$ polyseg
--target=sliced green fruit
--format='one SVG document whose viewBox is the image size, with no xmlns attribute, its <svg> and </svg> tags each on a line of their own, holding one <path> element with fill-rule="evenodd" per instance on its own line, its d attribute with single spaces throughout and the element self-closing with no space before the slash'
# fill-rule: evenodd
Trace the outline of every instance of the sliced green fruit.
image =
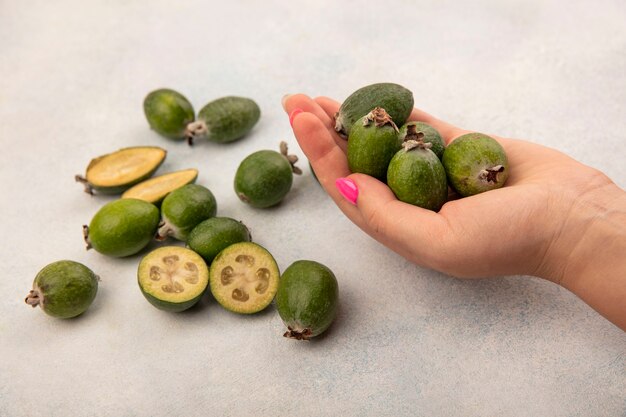
<svg viewBox="0 0 626 417">
<path fill-rule="evenodd" d="M 94 190 L 104 194 L 117 194 L 150 177 L 158 168 L 166 158 L 167 151 L 159 147 L 148 146 L 124 148 L 112 153 L 100 156 L 92 160 L 87 167 L 85 176 L 75 175 L 76 181 L 84 183 L 86 193 L 93 194 Z"/>
<path fill-rule="evenodd" d="M 344 101 L 335 117 L 335 129 L 341 136 L 345 138 L 349 137 L 352 127 L 356 121 L 370 112 L 377 107 L 381 107 L 385 109 L 396 125 L 401 126 L 409 117 L 413 108 L 414 101 L 412 92 L 405 88 L 397 84 L 391 83 L 378 83 L 363 87 L 354 92 Z"/>
<path fill-rule="evenodd" d="M 195 182 L 199 171 L 195 169 L 186 169 L 172 172 L 155 177 L 139 183 L 125 191 L 121 196 L 123 199 L 132 198 L 143 200 L 151 203 L 158 204 L 171 192 L 185 185 Z"/>
<path fill-rule="evenodd" d="M 399 135 L 400 140 L 403 142 L 407 140 L 420 140 L 426 143 L 430 143 L 431 145 L 430 150 L 434 152 L 441 161 L 446 146 L 441 136 L 437 130 L 430 125 L 423 122 L 414 121 L 407 123 L 400 128 Z"/>
<path fill-rule="evenodd" d="M 228 96 L 214 100 L 203 107 L 198 114 L 198 120 L 188 125 L 186 135 L 190 145 L 196 137 L 203 137 L 213 142 L 222 143 L 231 142 L 241 138 L 249 132 L 259 120 L 260 116 L 260 109 L 256 102 L 248 98 L 232 96 Z"/>
<path fill-rule="evenodd" d="M 47 315 L 59 318 L 69 318 L 77 316 L 87 310 L 94 300 L 97 293 L 99 278 L 89 268 L 82 264 L 71 260 L 63 260 L 49 264 L 39 271 L 34 280 L 32 289 L 24 301 L 33 307 L 39 306 Z"/>
<path fill-rule="evenodd" d="M 256 208 L 265 208 L 276 205 L 284 198 L 291 188 L 293 179 L 293 173 L 299 174 L 303 173 L 295 164 L 298 159 L 296 155 L 289 155 L 286 142 L 280 142 L 280 153 L 269 150 L 258 151 L 246 157 L 240 164 L 235 175 L 234 188 L 240 200 Z"/>
<path fill-rule="evenodd" d="M 214 217 L 206 220 L 197 225 L 189 234 L 187 242 L 187 246 L 202 256 L 209 266 L 217 254 L 230 245 L 241 242 L 248 242 L 252 239 L 249 230 L 243 223 L 234 219 L 226 217 Z"/>
<path fill-rule="evenodd" d="M 172 312 L 179 312 L 190 308 L 198 302 L 208 286 L 209 276 L 207 265 L 199 255 L 190 249 L 176 246 L 167 246 L 156 249 L 145 256 L 141 261 L 138 268 L 138 282 L 141 292 L 152 305 L 161 310 Z"/>
<path fill-rule="evenodd" d="M 387 178 L 387 183 L 398 199 L 404 202 L 437 212 L 447 200 L 448 190 L 445 170 L 436 154 L 429 149 L 430 144 L 426 144 L 422 141 L 409 140 L 404 142 L 403 148 L 393 157 L 389 164 Z"/>
<path fill-rule="evenodd" d="M 276 296 L 276 305 L 279 315 L 289 330 L 283 336 L 299 340 L 307 340 L 322 333 L 330 326 L 336 315 L 338 304 L 338 285 L 336 277 L 329 268 L 318 262 L 306 260 L 299 260 L 290 265 L 282 274 Z"/>
<path fill-rule="evenodd" d="M 277 291 L 280 275 L 278 267 L 272 255 L 264 248 L 252 242 L 241 242 L 229 246 L 220 252 L 214 259 L 210 269 L 210 289 L 217 302 L 228 310 L 236 313 L 249 314 L 261 311 L 271 303 Z"/>
<path fill-rule="evenodd" d="M 146 96 L 143 104 L 145 116 L 151 128 L 160 134 L 171 139 L 184 139 L 187 125 L 195 120 L 194 109 L 188 100 L 181 94 L 173 90 L 164 88 L 153 91 Z"/>
<path fill-rule="evenodd" d="M 88 250 L 92 248 L 102 254 L 114 257 L 123 257 L 133 255 L 145 247 L 154 238 L 160 219 L 158 208 L 154 205 L 142 200 L 128 198 L 112 201 L 103 206 L 95 215 L 88 226 L 83 226 L 83 231 Z"/>
<path fill-rule="evenodd" d="M 398 136 L 398 129 L 385 110 L 378 107 L 357 121 L 352 128 L 348 141 L 347 154 L 349 169 L 354 173 L 364 173 L 385 182 L 389 162 L 396 152 L 401 149 L 401 142 Z"/>
<path fill-rule="evenodd" d="M 468 196 L 503 187 L 509 175 L 509 168 L 506 154 L 502 146 L 494 139 L 484 134 L 478 133 L 468 133 L 457 138 L 449 144 L 444 153 L 442 161 L 450 185 L 462 196 Z"/>
<path fill-rule="evenodd" d="M 161 205 L 161 222 L 157 234 L 157 239 L 161 240 L 171 236 L 178 240 L 185 241 L 193 228 L 203 221 L 216 215 L 217 207 L 216 199 L 211 191 L 205 187 L 195 184 L 188 184 L 169 193 L 164 199 Z"/>
</svg>

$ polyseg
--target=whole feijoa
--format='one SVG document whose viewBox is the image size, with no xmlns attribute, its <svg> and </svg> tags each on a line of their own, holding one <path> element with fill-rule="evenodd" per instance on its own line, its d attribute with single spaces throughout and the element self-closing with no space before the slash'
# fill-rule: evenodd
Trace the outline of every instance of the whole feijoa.
<svg viewBox="0 0 626 417">
<path fill-rule="evenodd" d="M 87 244 L 87 249 L 93 248 L 98 252 L 108 256 L 117 257 L 123 257 L 135 254 L 145 247 L 154 238 L 160 219 L 158 207 L 143 200 L 129 198 L 112 201 L 103 206 L 95 215 L 88 226 L 83 226 L 84 237 Z"/>
<path fill-rule="evenodd" d="M 409 140 L 404 142 L 403 147 L 392 159 L 389 164 L 387 178 L 387 183 L 398 199 L 404 202 L 437 212 L 447 200 L 448 190 L 445 170 L 437 155 L 429 149 L 431 145 L 419 140 Z"/>
<path fill-rule="evenodd" d="M 198 224 L 190 233 L 187 240 L 187 246 L 191 249 L 196 252 L 210 265 L 219 252 L 231 245 L 240 242 L 248 242 L 252 239 L 249 229 L 241 222 L 228 217 L 212 217 Z"/>
<path fill-rule="evenodd" d="M 45 266 L 35 277 L 32 289 L 24 301 L 33 307 L 39 306 L 47 315 L 59 318 L 70 318 L 80 315 L 90 307 L 97 293 L 99 279 L 93 271 L 81 263 L 69 260 L 61 260 Z"/>
<path fill-rule="evenodd" d="M 263 150 L 255 152 L 244 159 L 240 164 L 236 172 L 234 182 L 234 189 L 240 200 L 256 208 L 266 208 L 278 204 L 290 190 L 293 182 L 293 174 L 299 174 L 303 173 L 295 164 L 298 159 L 296 155 L 289 155 L 286 142 L 280 142 L 280 153 L 272 150 Z"/>
<path fill-rule="evenodd" d="M 505 183 L 509 174 L 509 168 L 506 154 L 502 146 L 494 139 L 487 135 L 479 133 L 468 133 L 457 138 L 449 144 L 444 153 L 442 161 L 450 185 L 462 196 L 469 196 L 502 187 Z"/>
<path fill-rule="evenodd" d="M 285 337 L 301 340 L 307 340 L 320 334 L 328 328 L 335 318 L 338 307 L 338 285 L 336 277 L 329 268 L 318 262 L 307 260 L 299 260 L 290 265 L 282 274 L 276 295 L 276 306 L 279 314 L 288 329 L 284 334 Z"/>
<path fill-rule="evenodd" d="M 157 235 L 157 239 L 164 239 L 169 236 L 185 242 L 191 230 L 201 222 L 216 215 L 217 207 L 216 199 L 213 194 L 208 188 L 195 184 L 188 184 L 171 192 L 166 196 L 161 205 L 161 222 L 158 229 Z"/>
<path fill-rule="evenodd" d="M 423 122 L 413 121 L 405 123 L 399 130 L 399 137 L 402 142 L 409 140 L 420 140 L 426 143 L 430 143 L 431 145 L 430 150 L 434 152 L 441 161 L 446 146 L 440 134 L 433 126 Z"/>
<path fill-rule="evenodd" d="M 190 102 L 180 93 L 171 89 L 163 88 L 149 93 L 144 100 L 143 106 L 145 115 L 150 127 L 158 133 L 166 137 L 173 139 L 184 139 L 186 130 L 188 124 L 194 121 L 194 110 Z"/>
<path fill-rule="evenodd" d="M 241 138 L 249 132 L 259 120 L 260 116 L 260 109 L 256 102 L 249 98 L 233 96 L 227 96 L 212 101 L 203 107 L 198 114 L 197 121 L 188 125 L 186 135 L 190 145 L 195 138 L 202 137 L 207 139 L 212 142 L 223 143 L 231 142 Z"/>
<path fill-rule="evenodd" d="M 356 121 L 370 112 L 377 107 L 381 107 L 385 109 L 395 124 L 401 126 L 409 117 L 413 108 L 414 100 L 412 92 L 400 85 L 393 83 L 377 83 L 360 88 L 349 96 L 342 104 L 338 112 L 335 116 L 335 129 L 343 138 L 348 138 L 352 127 Z"/>
<path fill-rule="evenodd" d="M 401 142 L 398 136 L 398 128 L 389 116 L 385 109 L 377 107 L 369 113 L 358 120 L 353 126 L 348 139 L 347 154 L 349 169 L 354 173 L 363 173 L 374 177 L 382 181 L 386 179 L 388 163 L 391 159 L 401 148 Z"/>
</svg>

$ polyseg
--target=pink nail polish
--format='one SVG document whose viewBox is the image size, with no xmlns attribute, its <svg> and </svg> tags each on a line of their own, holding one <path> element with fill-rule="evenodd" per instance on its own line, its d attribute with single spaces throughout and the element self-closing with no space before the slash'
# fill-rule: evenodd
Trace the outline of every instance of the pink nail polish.
<svg viewBox="0 0 626 417">
<path fill-rule="evenodd" d="M 334 182 L 337 188 L 344 198 L 346 198 L 351 204 L 356 205 L 356 201 L 358 196 L 358 189 L 355 183 L 351 179 L 345 178 L 339 178 Z"/>
<path fill-rule="evenodd" d="M 296 108 L 290 113 L 289 118 L 290 123 L 293 127 L 293 121 L 295 117 L 299 114 L 303 112 L 303 110 L 299 108 Z"/>
</svg>

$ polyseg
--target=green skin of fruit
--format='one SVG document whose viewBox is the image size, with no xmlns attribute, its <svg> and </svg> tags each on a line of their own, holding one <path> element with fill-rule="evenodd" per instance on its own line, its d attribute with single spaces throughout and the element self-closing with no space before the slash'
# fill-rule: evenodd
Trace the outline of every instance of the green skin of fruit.
<svg viewBox="0 0 626 417">
<path fill-rule="evenodd" d="M 98 287 L 98 277 L 88 268 L 84 265 L 70 260 L 63 260 L 49 264 L 38 273 L 33 282 L 33 290 L 26 302 L 34 306 L 39 305 L 46 314 L 59 318 L 69 318 L 77 316 L 87 310 L 92 303 L 96 295 Z M 38 305 L 27 301 L 32 297 L 33 291 L 37 293 Z"/>
<path fill-rule="evenodd" d="M 401 143 L 398 136 L 398 133 L 393 126 L 388 124 L 378 127 L 371 121 L 368 125 L 364 125 L 367 116 L 364 116 L 355 123 L 348 138 L 347 155 L 349 169 L 354 173 L 363 173 L 374 177 L 382 181 L 386 181 L 387 169 L 388 165 L 393 156 L 401 149 Z"/>
<path fill-rule="evenodd" d="M 154 205 L 142 200 L 129 198 L 112 201 L 101 208 L 92 219 L 87 230 L 87 238 L 88 246 L 105 255 L 115 257 L 123 257 L 135 254 L 145 247 L 154 237 L 160 220 L 159 209 Z"/>
<path fill-rule="evenodd" d="M 354 123 L 376 107 L 381 107 L 385 109 L 397 126 L 403 125 L 412 112 L 414 101 L 412 92 L 405 88 L 397 84 L 391 83 L 378 83 L 363 87 L 350 95 L 342 104 L 335 118 L 335 130 L 343 137 L 349 137 Z"/>
<path fill-rule="evenodd" d="M 170 89 L 159 89 L 148 94 L 144 101 L 144 112 L 147 120 L 152 129 L 158 133 L 168 138 L 181 140 L 185 138 L 185 133 L 187 125 L 194 121 L 194 110 L 191 104 L 182 94 Z"/>
<path fill-rule="evenodd" d="M 223 143 L 231 142 L 241 138 L 251 130 L 258 121 L 260 117 L 260 107 L 252 100 L 244 97 L 228 96 L 213 101 L 209 103 L 201 109 L 198 115 L 198 121 L 203 121 L 206 125 L 207 130 L 206 135 L 207 139 L 214 142 Z"/>
<path fill-rule="evenodd" d="M 203 221 L 216 215 L 217 209 L 216 199 L 211 191 L 205 187 L 195 184 L 189 184 L 173 191 L 166 196 L 161 205 L 162 224 L 159 228 L 159 236 L 163 238 L 170 236 L 182 241 L 186 241 L 191 230 Z"/>
<path fill-rule="evenodd" d="M 305 339 L 319 335 L 327 329 L 335 318 L 338 306 L 338 284 L 335 276 L 329 268 L 317 262 L 305 260 L 295 262 L 285 270 L 281 277 L 275 300 L 278 313 L 285 324 L 290 330 L 284 336 Z"/>
<path fill-rule="evenodd" d="M 392 159 L 388 168 L 387 183 L 398 199 L 404 202 L 437 212 L 447 200 L 448 190 L 445 170 L 436 154 L 429 149 L 419 148 L 414 148 L 409 150 L 401 149 Z"/>
<path fill-rule="evenodd" d="M 441 161 L 445 149 L 445 145 L 441 136 L 437 130 L 433 127 L 425 123 L 416 121 L 414 122 L 409 122 L 403 125 L 400 129 L 399 133 L 399 137 L 401 142 L 405 140 L 407 133 L 408 126 L 412 125 L 416 127 L 416 132 L 421 132 L 425 135 L 420 139 L 426 143 L 431 143 L 431 147 L 430 150 L 434 152 Z"/>
<path fill-rule="evenodd" d="M 243 202 L 247 203 L 256 208 L 266 208 L 278 204 L 291 189 L 293 178 L 292 166 L 285 156 L 277 152 L 269 150 L 262 150 L 254 153 L 245 158 L 238 167 L 235 177 L 234 184 L 234 189 L 238 196 Z"/>
<path fill-rule="evenodd" d="M 225 248 L 235 243 L 242 242 L 248 242 L 252 239 L 249 230 L 243 223 L 228 217 L 213 217 L 202 222 L 195 227 L 189 235 L 187 242 L 188 247 L 199 254 L 206 262 L 209 266 L 214 258 Z"/>
<path fill-rule="evenodd" d="M 495 139 L 480 133 L 468 133 L 457 138 L 446 148 L 442 161 L 450 185 L 463 197 L 469 196 L 502 187 L 509 175 L 508 161 L 504 149 Z M 496 174 L 496 182 L 487 181 L 480 173 L 485 170 L 499 165 L 503 166 L 503 171 Z"/>
</svg>

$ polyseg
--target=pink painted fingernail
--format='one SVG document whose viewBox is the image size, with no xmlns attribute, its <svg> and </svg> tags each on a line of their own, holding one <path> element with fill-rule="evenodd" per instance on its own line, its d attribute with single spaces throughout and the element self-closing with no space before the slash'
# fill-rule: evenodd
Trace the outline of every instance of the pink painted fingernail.
<svg viewBox="0 0 626 417">
<path fill-rule="evenodd" d="M 296 108 L 290 113 L 289 118 L 290 123 L 293 127 L 293 121 L 297 115 L 303 112 L 303 110 L 299 108 Z"/>
<path fill-rule="evenodd" d="M 281 102 L 281 104 L 284 110 L 285 109 L 286 109 L 285 105 L 287 100 L 293 95 L 291 94 L 286 94 L 282 97 Z"/>
<path fill-rule="evenodd" d="M 355 183 L 351 179 L 345 178 L 339 178 L 334 182 L 337 188 L 344 198 L 346 198 L 351 204 L 356 205 L 356 201 L 358 196 L 358 189 Z"/>
</svg>

